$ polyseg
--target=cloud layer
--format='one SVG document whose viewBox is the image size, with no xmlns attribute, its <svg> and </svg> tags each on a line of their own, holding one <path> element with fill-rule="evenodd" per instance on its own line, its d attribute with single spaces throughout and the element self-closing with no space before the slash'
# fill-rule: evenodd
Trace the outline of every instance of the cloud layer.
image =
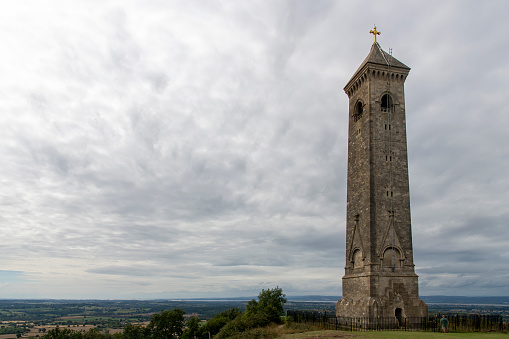
<svg viewBox="0 0 509 339">
<path fill-rule="evenodd" d="M 509 156 L 507 145 L 508 68 L 505 58 L 509 37 L 504 32 L 506 4 L 501 2 L 430 1 L 419 5 L 396 1 L 388 5 L 326 1 L 229 2 L 225 1 L 71 2 L 55 1 L 14 4 L 0 16 L 0 35 L 5 51 L 0 57 L 0 142 L 2 191 L 0 195 L 0 245 L 2 249 L 0 292 L 1 298 L 158 298 L 251 295 L 266 287 L 282 286 L 287 294 L 341 294 L 345 247 L 347 99 L 342 89 L 368 52 L 372 42 L 368 32 L 375 20 L 382 34 L 379 40 L 384 49 L 393 48 L 394 56 L 413 68 L 406 84 L 406 101 L 415 261 L 422 294 L 508 295 L 509 291 L 507 204 Z"/>
</svg>

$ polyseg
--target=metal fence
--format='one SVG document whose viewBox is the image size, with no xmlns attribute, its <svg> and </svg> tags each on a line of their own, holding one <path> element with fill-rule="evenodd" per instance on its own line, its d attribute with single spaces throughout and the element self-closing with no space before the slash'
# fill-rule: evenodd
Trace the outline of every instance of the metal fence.
<svg viewBox="0 0 509 339">
<path fill-rule="evenodd" d="M 302 311 L 296 311 L 288 310 L 286 316 L 294 322 L 311 324 L 326 329 L 331 329 L 353 331 L 388 331 L 392 330 L 397 331 L 441 331 L 441 326 L 440 322 L 441 314 L 435 316 L 423 317 L 403 317 L 399 318 L 395 317 L 337 317 L 334 312 Z M 449 321 L 448 329 L 452 331 L 465 332 L 500 332 L 506 330 L 507 324 L 504 325 L 502 316 L 498 315 L 491 315 L 469 314 L 464 315 L 456 314 L 455 315 L 447 314 L 446 316 Z"/>
</svg>

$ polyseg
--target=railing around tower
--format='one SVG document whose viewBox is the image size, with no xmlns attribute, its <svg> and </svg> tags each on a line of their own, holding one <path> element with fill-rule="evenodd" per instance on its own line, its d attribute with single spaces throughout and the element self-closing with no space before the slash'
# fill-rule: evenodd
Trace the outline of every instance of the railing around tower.
<svg viewBox="0 0 509 339">
<path fill-rule="evenodd" d="M 296 311 L 288 310 L 286 317 L 290 320 L 299 323 L 311 324 L 326 329 L 350 331 L 430 331 L 441 331 L 440 315 L 425 317 L 404 317 L 400 318 L 394 317 L 337 317 L 334 312 L 330 312 Z M 447 315 L 449 322 L 448 329 L 452 331 L 465 332 L 500 332 L 505 330 L 502 316 L 498 315 L 485 315 L 475 314 L 461 315 L 457 314 L 455 315 Z"/>
</svg>

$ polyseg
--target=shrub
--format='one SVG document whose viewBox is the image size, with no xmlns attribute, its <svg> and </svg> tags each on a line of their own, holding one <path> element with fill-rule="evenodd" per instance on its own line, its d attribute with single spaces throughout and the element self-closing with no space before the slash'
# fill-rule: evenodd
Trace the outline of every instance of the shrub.
<svg viewBox="0 0 509 339">
<path fill-rule="evenodd" d="M 234 320 L 226 324 L 219 332 L 216 337 L 216 338 L 220 339 L 229 338 L 252 329 L 266 326 L 271 323 L 270 319 L 266 315 L 260 314 L 255 314 L 247 315 L 247 314 L 241 317 L 238 317 Z"/>
<path fill-rule="evenodd" d="M 223 311 L 219 313 L 215 316 L 209 320 L 200 328 L 201 336 L 207 339 L 209 331 L 211 335 L 215 335 L 227 324 L 242 315 L 242 311 L 235 307 L 228 310 Z"/>
</svg>

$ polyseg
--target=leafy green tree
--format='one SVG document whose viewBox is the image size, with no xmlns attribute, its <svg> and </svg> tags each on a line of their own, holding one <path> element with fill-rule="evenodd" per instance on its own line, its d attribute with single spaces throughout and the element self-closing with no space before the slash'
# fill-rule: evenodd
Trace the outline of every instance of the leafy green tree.
<svg viewBox="0 0 509 339">
<path fill-rule="evenodd" d="M 180 338 L 182 337 L 184 321 L 183 315 L 185 314 L 184 310 L 177 308 L 171 311 L 163 311 L 159 314 L 154 314 L 152 317 L 150 322 L 147 327 L 147 333 L 149 338 L 159 339 Z"/>
<path fill-rule="evenodd" d="M 193 339 L 196 337 L 200 337 L 200 319 L 196 317 L 192 316 L 187 322 L 187 328 L 184 330 L 182 338 L 185 339 Z"/>
<path fill-rule="evenodd" d="M 123 338 L 123 335 L 119 333 L 112 335 L 108 333 L 104 334 L 101 333 L 95 329 L 91 328 L 90 330 L 85 333 L 75 331 L 68 329 L 64 329 L 62 330 L 58 327 L 50 330 L 44 335 L 40 338 L 47 339 L 104 339 Z"/>
<path fill-rule="evenodd" d="M 146 337 L 146 332 L 147 332 L 146 328 L 140 325 L 136 325 L 128 324 L 124 329 L 123 334 L 123 338 L 128 339 L 142 339 Z"/>
<path fill-rule="evenodd" d="M 229 322 L 228 319 L 220 317 L 216 317 L 209 319 L 202 328 L 203 333 L 207 334 L 207 336 L 209 332 L 211 336 L 212 336 L 218 333 L 221 329 L 223 327 Z"/>
<path fill-rule="evenodd" d="M 258 296 L 258 302 L 254 299 L 248 302 L 246 308 L 246 312 L 245 316 L 249 317 L 255 315 L 259 316 L 266 317 L 269 322 L 280 323 L 281 319 L 280 317 L 284 311 L 284 305 L 287 301 L 286 296 L 283 292 L 281 287 L 277 287 L 273 289 L 262 289 Z"/>
<path fill-rule="evenodd" d="M 281 321 L 280 315 L 284 312 L 283 306 L 287 299 L 281 288 L 277 287 L 273 289 L 262 290 L 258 296 L 258 301 L 253 299 L 247 303 L 246 311 L 242 316 L 238 317 L 224 325 L 214 338 L 218 339 L 240 336 L 238 334 L 254 328 L 264 327 L 272 323 L 280 323 Z"/>
<path fill-rule="evenodd" d="M 111 338 L 111 336 L 108 332 L 108 334 L 103 334 L 93 328 L 89 329 L 86 333 L 83 334 L 82 338 L 87 339 L 96 339 L 107 338 Z"/>
<path fill-rule="evenodd" d="M 82 339 L 83 337 L 82 333 L 73 331 L 69 329 L 59 330 L 61 329 L 57 326 L 56 328 L 50 330 L 44 335 L 40 338 L 49 339 Z"/>
<path fill-rule="evenodd" d="M 242 311 L 235 307 L 231 308 L 231 309 L 220 312 L 217 316 L 227 318 L 225 319 L 233 320 L 239 316 L 243 315 L 242 314 Z"/>
</svg>

